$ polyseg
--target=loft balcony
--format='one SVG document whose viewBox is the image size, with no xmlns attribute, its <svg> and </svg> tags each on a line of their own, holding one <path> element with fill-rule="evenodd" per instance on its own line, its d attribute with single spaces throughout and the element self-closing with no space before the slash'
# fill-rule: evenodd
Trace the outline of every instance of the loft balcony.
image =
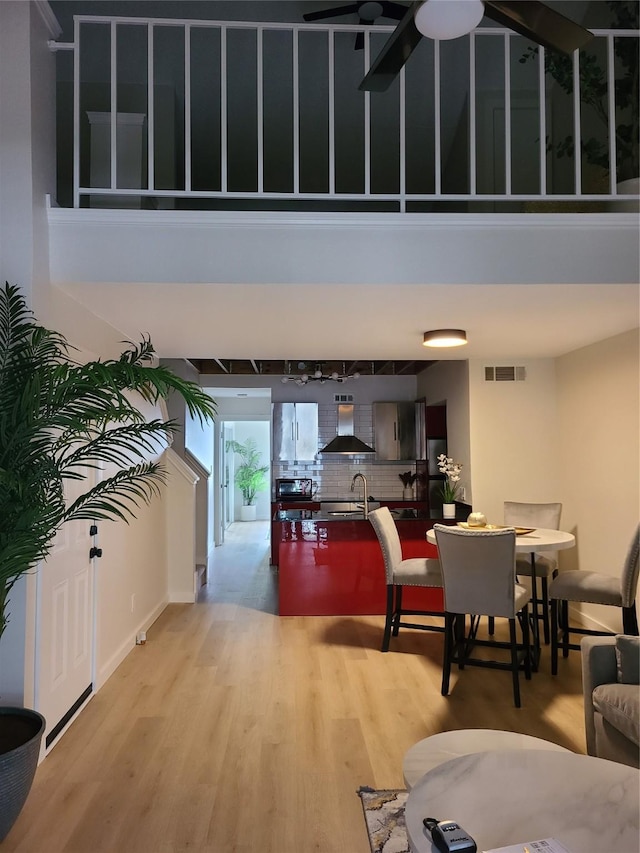
<svg viewBox="0 0 640 853">
<path fill-rule="evenodd" d="M 75 16 L 73 42 L 51 45 L 57 52 L 58 173 L 57 206 L 72 208 L 175 210 L 418 213 L 504 213 L 626 210 L 639 199 L 637 192 L 621 197 L 621 182 L 638 176 L 638 29 L 593 29 L 594 41 L 565 61 L 505 28 L 482 26 L 465 37 L 446 42 L 423 39 L 387 93 L 360 92 L 358 85 L 394 27 L 387 26 L 127 18 Z M 363 50 L 353 49 L 357 33 L 363 33 Z"/>
</svg>

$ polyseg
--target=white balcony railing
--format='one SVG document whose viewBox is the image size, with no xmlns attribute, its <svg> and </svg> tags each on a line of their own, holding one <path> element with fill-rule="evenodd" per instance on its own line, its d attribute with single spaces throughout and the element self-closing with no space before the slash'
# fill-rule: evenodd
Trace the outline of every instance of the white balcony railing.
<svg viewBox="0 0 640 853">
<path fill-rule="evenodd" d="M 502 28 L 479 28 L 464 39 L 439 43 L 424 38 L 387 93 L 360 92 L 357 86 L 393 27 L 199 21 L 77 16 L 73 44 L 51 45 L 59 51 L 59 203 L 66 204 L 73 206 L 360 210 L 408 211 L 455 210 L 522 210 L 535 201 L 602 203 L 616 200 L 624 166 L 615 128 L 638 126 L 637 103 L 624 104 L 620 80 L 628 73 L 616 53 L 622 39 L 638 44 L 639 30 L 593 30 L 596 37 L 586 53 L 602 70 L 601 107 L 585 106 L 585 89 L 563 87 L 545 69 L 545 50 Z M 575 52 L 567 73 L 579 81 L 585 55 Z M 354 34 L 365 32 L 364 50 L 354 51 Z"/>
</svg>

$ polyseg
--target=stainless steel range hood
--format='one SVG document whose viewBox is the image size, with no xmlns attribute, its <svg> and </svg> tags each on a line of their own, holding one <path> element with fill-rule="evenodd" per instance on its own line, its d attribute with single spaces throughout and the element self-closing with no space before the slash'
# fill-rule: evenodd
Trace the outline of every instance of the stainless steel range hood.
<svg viewBox="0 0 640 853">
<path fill-rule="evenodd" d="M 319 453 L 326 453 L 348 455 L 373 454 L 376 451 L 354 435 L 354 405 L 338 404 L 338 435 L 319 451 Z"/>
</svg>

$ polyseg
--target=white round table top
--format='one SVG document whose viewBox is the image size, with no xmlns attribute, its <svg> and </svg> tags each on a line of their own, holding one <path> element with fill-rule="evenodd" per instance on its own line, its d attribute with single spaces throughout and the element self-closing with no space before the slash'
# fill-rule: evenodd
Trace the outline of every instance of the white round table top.
<svg viewBox="0 0 640 853">
<path fill-rule="evenodd" d="M 560 751 L 570 751 L 563 747 L 543 739 L 515 732 L 489 729 L 463 729 L 438 733 L 417 742 L 405 754 L 403 761 L 403 775 L 407 790 L 411 790 L 425 773 L 442 763 L 464 755 L 492 750 L 519 749 L 546 749 Z"/>
<path fill-rule="evenodd" d="M 516 535 L 516 543 L 515 550 L 520 553 L 527 552 L 531 552 L 543 550 L 548 551 L 553 551 L 562 550 L 574 547 L 575 543 L 575 538 L 573 534 L 560 530 L 541 528 L 536 528 L 530 534 Z M 426 535 L 427 541 L 432 544 L 436 545 L 436 537 L 433 529 L 429 529 Z M 479 532 L 483 528 L 477 528 Z"/>
<path fill-rule="evenodd" d="M 405 816 L 408 839 L 412 853 L 438 853 L 423 823 L 423 817 L 454 820 L 475 840 L 479 851 L 515 844 L 531 847 L 528 842 L 550 837 L 556 838 L 572 853 L 638 853 L 640 821 L 640 771 L 615 762 L 567 752 L 538 749 L 482 752 L 459 757 L 437 766 L 418 781 L 407 798 Z"/>
</svg>

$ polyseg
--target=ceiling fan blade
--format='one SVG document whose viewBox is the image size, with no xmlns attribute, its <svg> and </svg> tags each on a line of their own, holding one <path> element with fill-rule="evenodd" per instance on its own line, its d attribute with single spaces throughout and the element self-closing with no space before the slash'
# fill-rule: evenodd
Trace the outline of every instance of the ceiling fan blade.
<svg viewBox="0 0 640 853">
<path fill-rule="evenodd" d="M 422 36 L 415 26 L 414 17 L 416 9 L 420 6 L 421 2 L 414 2 L 407 10 L 404 16 L 371 66 L 367 74 L 359 85 L 359 89 L 365 91 L 386 91 L 422 38 Z"/>
<path fill-rule="evenodd" d="M 335 7 L 322 11 L 312 12 L 303 14 L 303 19 L 308 22 L 330 18 L 350 14 L 357 13 L 359 8 L 359 3 L 353 3 L 348 5 Z"/>
<path fill-rule="evenodd" d="M 543 46 L 569 55 L 588 44 L 594 37 L 591 32 L 538 0 L 484 0 L 485 13 L 488 17 Z"/>
<path fill-rule="evenodd" d="M 381 16 L 389 19 L 401 21 L 407 10 L 407 6 L 400 3 L 394 2 L 391 0 L 383 0 L 380 4 L 382 7 L 382 11 Z"/>
</svg>

